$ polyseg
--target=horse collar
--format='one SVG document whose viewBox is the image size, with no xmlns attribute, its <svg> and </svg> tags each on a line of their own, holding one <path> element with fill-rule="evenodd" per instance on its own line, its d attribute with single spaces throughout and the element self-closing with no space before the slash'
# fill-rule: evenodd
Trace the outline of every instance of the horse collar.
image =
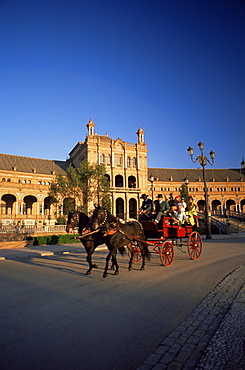
<svg viewBox="0 0 245 370">
<path fill-rule="evenodd" d="M 103 210 L 104 214 L 104 219 L 100 224 L 99 222 L 98 227 L 100 227 L 104 225 L 106 223 L 107 219 L 107 214 L 106 210 Z"/>
</svg>

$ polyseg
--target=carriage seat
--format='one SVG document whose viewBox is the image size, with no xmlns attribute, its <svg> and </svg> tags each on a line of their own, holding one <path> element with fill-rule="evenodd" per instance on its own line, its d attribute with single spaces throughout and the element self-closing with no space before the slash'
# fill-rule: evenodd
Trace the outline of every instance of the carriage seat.
<svg viewBox="0 0 245 370">
<path fill-rule="evenodd" d="M 164 217 L 160 220 L 159 224 L 161 225 L 162 230 L 163 228 L 163 234 L 165 238 L 179 238 L 187 236 L 191 234 L 192 230 L 192 226 L 190 225 L 185 225 L 181 226 L 177 225 L 171 225 L 171 221 L 170 223 L 171 218 L 169 217 Z"/>
</svg>

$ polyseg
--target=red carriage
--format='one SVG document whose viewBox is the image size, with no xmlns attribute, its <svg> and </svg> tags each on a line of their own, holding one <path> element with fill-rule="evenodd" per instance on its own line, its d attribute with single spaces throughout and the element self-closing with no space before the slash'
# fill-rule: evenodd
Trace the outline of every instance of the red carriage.
<svg viewBox="0 0 245 370">
<path fill-rule="evenodd" d="M 182 249 L 187 246 L 188 253 L 191 259 L 195 260 L 199 259 L 202 253 L 202 239 L 200 235 L 197 231 L 194 231 L 192 225 L 175 226 L 171 225 L 170 217 L 165 217 L 157 224 L 150 221 L 140 221 L 144 229 L 146 240 L 148 247 L 152 246 L 155 253 L 159 254 L 161 262 L 165 267 L 171 265 L 174 259 L 174 245 L 183 252 L 186 252 Z M 134 254 L 134 260 L 135 264 L 141 260 L 141 254 L 139 249 L 135 245 Z"/>
</svg>

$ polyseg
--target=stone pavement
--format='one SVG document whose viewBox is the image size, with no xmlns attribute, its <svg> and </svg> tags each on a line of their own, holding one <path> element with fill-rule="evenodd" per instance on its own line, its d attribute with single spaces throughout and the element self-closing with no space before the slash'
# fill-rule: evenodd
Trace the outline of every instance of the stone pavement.
<svg viewBox="0 0 245 370">
<path fill-rule="evenodd" d="M 147 357 L 137 370 L 158 370 L 162 369 L 175 370 L 203 370 L 245 370 L 245 291 L 244 287 L 245 277 L 245 265 L 242 265 L 224 278 L 185 319 L 177 328 L 164 339 L 151 355 Z M 70 244 L 32 247 L 19 249 L 0 249 L 0 260 L 44 256 L 48 256 L 56 254 L 65 254 L 84 251 L 82 244 Z M 245 236 L 244 233 L 235 235 L 213 235 L 213 239 Z M 101 245 L 100 249 L 105 248 Z"/>
<path fill-rule="evenodd" d="M 67 254 L 77 252 L 84 252 L 84 249 L 81 243 L 73 243 L 69 244 L 61 244 L 51 245 L 37 246 L 21 248 L 11 249 L 0 249 L 0 260 L 24 258 L 51 256 L 57 254 Z M 99 250 L 99 248 L 96 249 Z"/>
<path fill-rule="evenodd" d="M 245 291 L 244 287 L 245 277 L 245 264 L 236 269 L 222 280 L 175 330 L 167 336 L 151 355 L 146 358 L 144 362 L 137 370 L 161 370 L 165 369 L 172 370 L 177 370 L 181 369 L 186 370 L 198 369 L 219 370 L 245 370 Z"/>
</svg>

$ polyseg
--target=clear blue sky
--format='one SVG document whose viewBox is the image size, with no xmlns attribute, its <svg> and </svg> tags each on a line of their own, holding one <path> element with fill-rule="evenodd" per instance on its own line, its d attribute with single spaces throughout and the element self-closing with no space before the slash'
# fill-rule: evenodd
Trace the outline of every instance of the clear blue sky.
<svg viewBox="0 0 245 370">
<path fill-rule="evenodd" d="M 1 141 L 0 152 L 39 158 L 65 160 L 76 143 L 85 139 L 87 131 L 86 124 L 92 117 L 98 134 L 108 133 L 110 137 L 131 142 L 137 142 L 136 132 L 140 126 L 144 129 L 146 141 L 149 150 L 148 167 L 196 168 L 188 156 L 187 148 L 190 144 L 198 155 L 197 145 L 200 140 L 205 143 L 205 155 L 212 149 L 216 154 L 215 168 L 238 168 L 245 153 L 245 124 L 244 79 L 245 2 L 237 0 L 53 0 L 0 0 L 0 109 Z"/>
</svg>

